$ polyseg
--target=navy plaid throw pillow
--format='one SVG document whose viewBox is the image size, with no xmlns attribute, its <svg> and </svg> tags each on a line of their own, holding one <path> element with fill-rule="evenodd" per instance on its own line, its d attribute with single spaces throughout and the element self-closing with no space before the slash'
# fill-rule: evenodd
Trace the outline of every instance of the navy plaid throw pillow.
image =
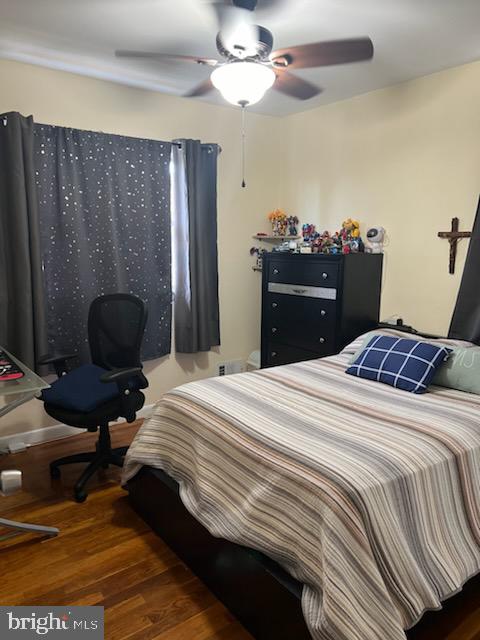
<svg viewBox="0 0 480 640">
<path fill-rule="evenodd" d="M 347 368 L 346 373 L 355 376 L 381 382 L 414 393 L 424 393 L 433 379 L 436 371 L 449 356 L 452 350 L 442 346 L 437 346 L 430 343 L 381 335 L 374 335 L 355 361 Z"/>
</svg>

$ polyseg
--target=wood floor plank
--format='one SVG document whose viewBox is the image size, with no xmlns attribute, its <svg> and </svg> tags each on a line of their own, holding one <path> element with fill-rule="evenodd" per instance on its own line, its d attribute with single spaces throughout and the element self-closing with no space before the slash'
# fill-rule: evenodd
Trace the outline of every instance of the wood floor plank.
<svg viewBox="0 0 480 640">
<path fill-rule="evenodd" d="M 480 634 L 480 608 L 478 608 L 463 620 L 461 624 L 457 627 L 453 633 L 448 635 L 446 640 L 476 640 Z"/>
<path fill-rule="evenodd" d="M 246 630 L 237 622 L 232 623 L 232 624 L 220 631 L 215 633 L 207 638 L 207 640 L 252 640 L 252 636 L 246 632 Z"/>
<path fill-rule="evenodd" d="M 172 628 L 159 634 L 154 636 L 153 640 L 183 640 L 186 638 L 195 638 L 195 640 L 207 640 L 219 632 L 232 624 L 232 616 L 221 603 L 215 602 L 212 606 L 176 625 Z"/>
<path fill-rule="evenodd" d="M 0 469 L 20 468 L 24 475 L 23 490 L 15 495 L 0 499 L 0 512 L 3 517 L 47 524 L 60 527 L 60 535 L 52 539 L 27 534 L 0 543 L 2 578 L 0 582 L 0 605 L 99 605 L 105 607 L 105 640 L 251 640 L 253 639 L 211 593 L 133 511 L 123 490 L 119 485 L 120 472 L 116 467 L 100 473 L 92 481 L 88 500 L 80 505 L 72 500 L 72 488 L 83 466 L 78 464 L 64 470 L 60 480 L 51 481 L 48 468 L 49 462 L 56 458 L 94 448 L 95 434 L 81 434 L 72 438 L 33 447 L 26 452 L 0 458 Z M 467 584 L 465 592 L 445 603 L 444 611 L 427 614 L 422 622 L 408 634 L 409 640 L 480 640 L 480 581 Z M 138 429 L 139 423 L 112 428 L 113 446 L 123 446 L 129 443 Z"/>
</svg>

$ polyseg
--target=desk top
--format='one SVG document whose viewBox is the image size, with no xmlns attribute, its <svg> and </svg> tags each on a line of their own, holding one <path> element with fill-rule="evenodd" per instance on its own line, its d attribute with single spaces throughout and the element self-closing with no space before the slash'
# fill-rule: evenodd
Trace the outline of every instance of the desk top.
<svg viewBox="0 0 480 640">
<path fill-rule="evenodd" d="M 24 373 L 23 377 L 13 380 L 0 381 L 0 396 L 8 396 L 16 394 L 28 393 L 33 394 L 40 393 L 40 391 L 49 387 L 50 385 L 21 362 L 5 349 L 1 348 L 18 366 Z"/>
</svg>

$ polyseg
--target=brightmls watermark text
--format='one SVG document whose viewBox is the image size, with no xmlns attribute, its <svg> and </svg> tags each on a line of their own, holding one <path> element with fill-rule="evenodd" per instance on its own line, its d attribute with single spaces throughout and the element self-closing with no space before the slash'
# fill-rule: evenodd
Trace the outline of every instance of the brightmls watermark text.
<svg viewBox="0 0 480 640">
<path fill-rule="evenodd" d="M 23 606 L 0 606 L 0 640 L 38 640 L 44 638 L 55 640 L 68 640 L 74 638 L 78 640 L 104 640 L 104 608 L 99 606 L 77 606 L 61 607 L 37 606 L 33 607 Z"/>
</svg>

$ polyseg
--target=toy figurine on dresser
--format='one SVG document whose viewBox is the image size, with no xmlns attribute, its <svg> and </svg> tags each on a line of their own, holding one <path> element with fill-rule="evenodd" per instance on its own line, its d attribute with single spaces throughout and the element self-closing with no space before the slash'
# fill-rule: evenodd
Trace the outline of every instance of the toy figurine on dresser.
<svg viewBox="0 0 480 640">
<path fill-rule="evenodd" d="M 373 227 L 368 230 L 366 235 L 367 239 L 367 243 L 365 248 L 366 252 L 376 254 L 383 253 L 383 249 L 385 238 L 386 233 L 384 227 Z"/>
</svg>

